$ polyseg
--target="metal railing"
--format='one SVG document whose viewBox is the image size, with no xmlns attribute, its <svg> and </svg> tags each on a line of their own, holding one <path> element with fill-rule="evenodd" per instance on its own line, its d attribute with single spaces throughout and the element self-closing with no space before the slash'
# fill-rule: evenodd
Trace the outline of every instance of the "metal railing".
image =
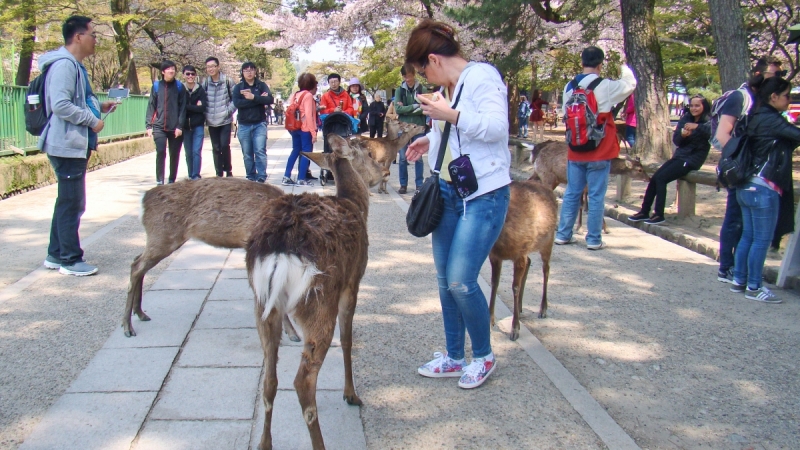
<svg viewBox="0 0 800 450">
<path fill-rule="evenodd" d="M 27 133 L 25 127 L 24 109 L 27 87 L 0 85 L 0 156 L 5 156 L 35 151 L 38 138 Z M 116 111 L 108 116 L 104 128 L 99 135 L 100 140 L 123 138 L 130 136 L 144 134 L 145 130 L 145 118 L 149 97 L 145 96 L 133 95 L 126 99 L 117 107 Z M 98 93 L 97 97 L 101 102 L 108 99 L 106 93 Z"/>
</svg>

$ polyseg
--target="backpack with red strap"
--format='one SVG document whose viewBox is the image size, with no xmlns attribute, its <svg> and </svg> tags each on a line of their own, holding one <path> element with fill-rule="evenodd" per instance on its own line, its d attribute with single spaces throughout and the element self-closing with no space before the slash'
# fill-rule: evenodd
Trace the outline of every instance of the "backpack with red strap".
<svg viewBox="0 0 800 450">
<path fill-rule="evenodd" d="M 572 93 L 565 103 L 566 140 L 570 149 L 576 152 L 590 152 L 598 148 L 605 135 L 604 127 L 598 123 L 598 105 L 593 91 L 603 79 L 598 77 L 585 88 L 581 87 L 575 78 L 571 83 Z"/>
<path fill-rule="evenodd" d="M 299 92 L 295 94 L 294 100 L 285 110 L 285 128 L 289 131 L 296 131 L 301 130 L 302 125 L 301 112 L 300 108 L 304 94 L 310 95 L 307 91 L 305 92 Z"/>
</svg>

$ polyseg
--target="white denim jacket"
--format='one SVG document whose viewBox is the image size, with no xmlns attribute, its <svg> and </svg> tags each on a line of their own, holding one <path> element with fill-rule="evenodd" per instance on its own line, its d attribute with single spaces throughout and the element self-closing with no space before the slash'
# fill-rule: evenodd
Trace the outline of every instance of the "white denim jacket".
<svg viewBox="0 0 800 450">
<path fill-rule="evenodd" d="M 461 74 L 454 90 L 451 106 L 462 88 L 459 102 L 455 109 L 461 112 L 456 126 L 452 124 L 448 141 L 454 158 L 464 154 L 469 155 L 478 183 L 478 191 L 464 200 L 468 201 L 511 183 L 510 172 L 511 155 L 508 146 L 509 129 L 508 116 L 507 89 L 498 71 L 491 64 L 470 62 Z M 427 135 L 430 141 L 428 161 L 432 169 L 437 159 L 442 133 L 435 119 L 431 130 Z"/>
</svg>

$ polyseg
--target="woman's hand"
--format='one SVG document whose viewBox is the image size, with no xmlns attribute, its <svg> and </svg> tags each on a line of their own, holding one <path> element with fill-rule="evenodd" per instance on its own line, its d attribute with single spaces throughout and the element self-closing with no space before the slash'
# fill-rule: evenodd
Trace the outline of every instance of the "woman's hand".
<svg viewBox="0 0 800 450">
<path fill-rule="evenodd" d="M 459 112 L 451 107 L 445 98 L 441 95 L 437 93 L 435 96 L 435 101 L 419 95 L 415 97 L 420 103 L 420 107 L 424 115 L 431 117 L 433 119 L 447 121 L 453 124 L 456 124 Z"/>
<path fill-rule="evenodd" d="M 429 149 L 430 141 L 428 137 L 423 137 L 418 139 L 409 145 L 406 151 L 406 157 L 407 161 L 412 162 L 416 162 L 421 158 L 424 153 L 428 152 Z"/>
</svg>

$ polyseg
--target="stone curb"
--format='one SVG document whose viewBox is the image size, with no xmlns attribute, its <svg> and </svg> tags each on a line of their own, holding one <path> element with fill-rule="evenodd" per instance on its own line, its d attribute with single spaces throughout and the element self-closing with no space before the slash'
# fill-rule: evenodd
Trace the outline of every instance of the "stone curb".
<svg viewBox="0 0 800 450">
<path fill-rule="evenodd" d="M 715 240 L 693 236 L 663 226 L 648 224 L 641 222 L 630 222 L 626 219 L 637 212 L 620 206 L 610 206 L 606 204 L 604 210 L 606 216 L 616 220 L 628 226 L 637 228 L 647 233 L 671 242 L 717 261 L 719 260 L 719 242 Z M 763 270 L 764 281 L 774 284 L 777 279 L 779 268 L 766 265 Z M 800 289 L 800 276 L 788 275 L 784 289 Z M 513 168 L 511 168 L 512 179 L 516 181 L 527 181 L 530 175 Z M 563 188 L 559 187 L 554 191 L 559 199 L 563 196 Z"/>
</svg>

